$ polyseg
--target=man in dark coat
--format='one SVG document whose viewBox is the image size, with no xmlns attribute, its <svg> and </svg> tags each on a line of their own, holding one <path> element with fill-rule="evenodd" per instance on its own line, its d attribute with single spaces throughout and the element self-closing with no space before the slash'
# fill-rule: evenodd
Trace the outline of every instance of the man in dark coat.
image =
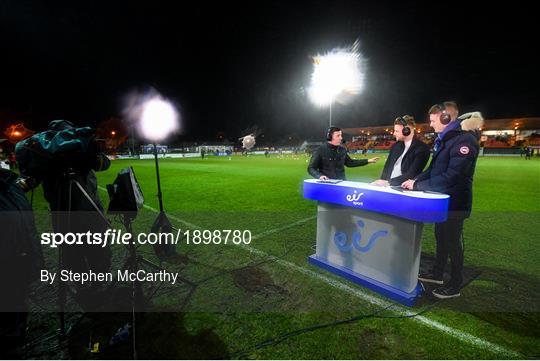
<svg viewBox="0 0 540 361">
<path fill-rule="evenodd" d="M 337 127 L 330 127 L 327 132 L 327 143 L 319 147 L 313 154 L 309 163 L 308 170 L 309 174 L 318 179 L 322 180 L 335 179 L 346 180 L 344 166 L 353 167 L 363 166 L 368 164 L 377 162 L 378 157 L 367 159 L 354 160 L 349 157 L 346 148 L 341 145 L 342 141 L 342 130 Z"/>
<path fill-rule="evenodd" d="M 479 150 L 478 129 L 482 126 L 483 122 L 479 112 L 464 121 L 457 119 L 457 111 L 453 111 L 452 106 L 457 110 L 455 103 L 435 105 L 429 110 L 430 124 L 438 135 L 435 141 L 433 158 L 428 169 L 415 178 L 408 180 L 402 184 L 403 188 L 412 190 L 441 192 L 450 195 L 448 221 L 435 224 L 436 252 L 436 261 L 432 271 L 427 274 L 421 274 L 418 280 L 442 285 L 445 266 L 449 256 L 451 265 L 451 276 L 449 282 L 433 291 L 434 296 L 441 299 L 459 297 L 463 279 L 462 273 L 464 261 L 462 235 L 464 220 L 470 216 L 472 204 L 472 191 L 473 177 Z"/>
<path fill-rule="evenodd" d="M 24 342 L 26 328 L 27 310 L 26 302 L 30 291 L 31 282 L 38 279 L 40 270 L 43 265 L 43 257 L 35 225 L 34 218 L 30 205 L 19 182 L 20 178 L 15 173 L 5 169 L 0 169 L 0 229 L 2 233 L 0 240 L 0 286 L 2 290 L 2 297 L 0 297 L 0 358 L 21 358 L 19 351 Z"/>
<path fill-rule="evenodd" d="M 415 122 L 413 116 L 405 115 L 402 117 L 398 117 L 394 122 L 394 135 L 397 141 L 391 147 L 389 155 L 382 171 L 381 178 L 373 183 L 381 186 L 398 186 L 408 179 L 413 179 L 422 172 L 428 161 L 430 156 L 430 149 L 425 143 L 417 139 L 414 134 L 415 126 Z"/>
</svg>

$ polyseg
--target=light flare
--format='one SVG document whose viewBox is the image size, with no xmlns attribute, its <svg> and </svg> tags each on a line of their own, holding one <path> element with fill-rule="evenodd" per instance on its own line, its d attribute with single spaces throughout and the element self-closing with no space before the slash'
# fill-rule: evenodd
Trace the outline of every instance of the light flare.
<svg viewBox="0 0 540 361">
<path fill-rule="evenodd" d="M 359 51 L 359 43 L 357 40 L 350 48 L 337 48 L 324 55 L 318 55 L 313 58 L 313 71 L 311 79 L 311 84 L 308 90 L 308 95 L 311 101 L 317 105 L 323 107 L 329 106 L 336 101 L 343 104 L 348 102 L 355 96 L 361 93 L 363 89 L 365 76 L 365 61 Z"/>
<path fill-rule="evenodd" d="M 153 90 L 144 94 L 137 93 L 133 93 L 127 97 L 123 113 L 127 121 L 134 125 L 141 137 L 152 142 L 158 142 L 166 140 L 169 136 L 179 131 L 181 119 L 179 112 L 173 103 Z"/>
</svg>

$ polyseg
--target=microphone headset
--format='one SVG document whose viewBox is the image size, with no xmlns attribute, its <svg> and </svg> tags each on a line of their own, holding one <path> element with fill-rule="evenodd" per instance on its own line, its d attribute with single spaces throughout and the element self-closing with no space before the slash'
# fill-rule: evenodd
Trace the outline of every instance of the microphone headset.
<svg viewBox="0 0 540 361">
<path fill-rule="evenodd" d="M 411 133 L 411 129 L 408 125 L 408 122 L 401 116 L 400 116 L 395 120 L 395 124 L 398 124 L 403 125 L 403 128 L 401 132 L 402 132 L 403 136 L 409 136 Z"/>
<path fill-rule="evenodd" d="M 333 133 L 341 130 L 341 128 L 336 127 L 332 126 L 330 127 L 329 127 L 327 131 L 326 138 L 329 142 L 330 140 L 331 142 Z"/>
<path fill-rule="evenodd" d="M 437 106 L 441 113 L 440 114 L 440 120 L 441 124 L 446 125 L 451 122 L 451 115 L 448 113 L 444 104 L 437 104 Z"/>
</svg>

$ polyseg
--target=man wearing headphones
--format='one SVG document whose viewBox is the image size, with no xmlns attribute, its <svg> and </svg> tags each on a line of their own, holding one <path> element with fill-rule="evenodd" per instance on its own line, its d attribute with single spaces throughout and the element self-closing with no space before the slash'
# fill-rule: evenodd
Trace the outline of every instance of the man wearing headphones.
<svg viewBox="0 0 540 361">
<path fill-rule="evenodd" d="M 463 252 L 462 234 L 464 220 L 470 216 L 472 203 L 472 186 L 474 173 L 479 150 L 479 140 L 474 130 L 482 127 L 482 117 L 474 116 L 464 120 L 457 119 L 458 112 L 457 105 L 453 102 L 433 105 L 429 110 L 430 124 L 438 135 L 434 145 L 434 153 L 429 168 L 414 179 L 410 179 L 402 183 L 402 187 L 409 190 L 432 191 L 444 193 L 450 195 L 449 211 L 447 221 L 435 224 L 436 251 L 436 260 L 431 273 L 419 275 L 419 280 L 426 282 L 442 285 L 445 266 L 449 256 L 451 265 L 451 276 L 449 282 L 433 291 L 434 296 L 441 299 L 457 297 L 460 295 L 464 257 Z"/>
<path fill-rule="evenodd" d="M 428 145 L 421 141 L 415 138 L 414 133 L 415 122 L 413 116 L 405 115 L 394 120 L 394 130 L 393 134 L 397 142 L 393 144 L 381 175 L 381 179 L 375 181 L 373 184 L 381 186 L 399 186 L 405 181 L 413 178 L 422 172 L 428 161 L 430 156 L 430 150 Z"/>
<path fill-rule="evenodd" d="M 444 106 L 444 112 L 450 116 L 450 120 L 454 122 L 457 118 L 459 114 L 459 110 L 457 105 L 456 102 L 452 101 L 446 101 L 441 105 Z"/>
<path fill-rule="evenodd" d="M 345 147 L 341 146 L 342 140 L 342 130 L 337 127 L 330 127 L 327 132 L 327 143 L 319 147 L 312 155 L 308 168 L 309 174 L 318 179 L 323 180 L 333 179 L 346 180 L 344 166 L 353 167 L 363 166 L 368 164 L 377 162 L 378 157 L 368 159 L 354 160 L 350 158 Z"/>
</svg>

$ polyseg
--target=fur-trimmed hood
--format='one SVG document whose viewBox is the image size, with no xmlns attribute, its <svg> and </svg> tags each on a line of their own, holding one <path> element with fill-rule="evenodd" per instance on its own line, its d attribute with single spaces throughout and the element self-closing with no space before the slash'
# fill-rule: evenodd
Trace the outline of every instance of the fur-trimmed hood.
<svg viewBox="0 0 540 361">
<path fill-rule="evenodd" d="M 458 118 L 461 120 L 461 129 L 465 131 L 477 131 L 481 129 L 479 128 L 482 128 L 484 124 L 484 119 L 481 113 L 479 112 L 471 112 L 462 115 Z"/>
</svg>

